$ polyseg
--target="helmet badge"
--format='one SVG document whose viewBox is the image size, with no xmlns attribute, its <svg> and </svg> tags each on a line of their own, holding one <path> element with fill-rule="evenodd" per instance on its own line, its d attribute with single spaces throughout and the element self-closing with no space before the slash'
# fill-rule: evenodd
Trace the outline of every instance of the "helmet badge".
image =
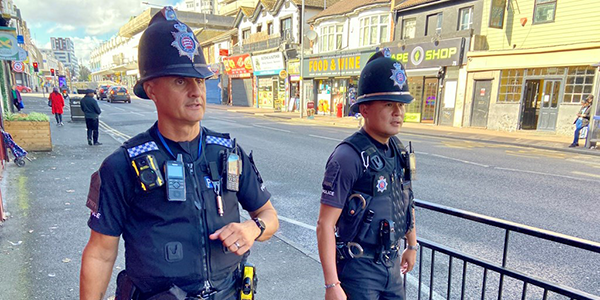
<svg viewBox="0 0 600 300">
<path fill-rule="evenodd" d="M 187 56 L 193 62 L 195 55 L 199 55 L 198 48 L 198 44 L 193 34 L 193 33 L 187 31 L 187 27 L 185 24 L 177 22 L 174 26 L 177 32 L 171 32 L 175 40 L 170 44 L 174 47 L 179 51 L 179 56 Z"/>
<path fill-rule="evenodd" d="M 166 6 L 163 11 L 164 16 L 167 21 L 172 21 L 177 19 L 177 17 L 175 12 L 172 6 Z"/>
<path fill-rule="evenodd" d="M 398 85 L 400 89 L 402 89 L 407 80 L 406 74 L 402 67 L 400 63 L 394 63 L 394 69 L 391 70 L 392 74 L 390 78 L 394 83 L 394 85 Z"/>
</svg>

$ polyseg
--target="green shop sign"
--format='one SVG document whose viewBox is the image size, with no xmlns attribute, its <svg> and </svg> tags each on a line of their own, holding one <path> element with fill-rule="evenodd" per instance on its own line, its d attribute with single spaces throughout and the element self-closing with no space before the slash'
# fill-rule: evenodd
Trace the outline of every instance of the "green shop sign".
<svg viewBox="0 0 600 300">
<path fill-rule="evenodd" d="M 458 66 L 463 65 L 464 50 L 468 48 L 468 40 L 461 38 L 452 38 L 454 39 L 442 40 L 436 43 L 431 42 L 408 45 L 401 47 L 391 47 L 390 50 L 393 57 L 403 63 L 407 69 L 413 69 L 443 66 Z"/>
</svg>

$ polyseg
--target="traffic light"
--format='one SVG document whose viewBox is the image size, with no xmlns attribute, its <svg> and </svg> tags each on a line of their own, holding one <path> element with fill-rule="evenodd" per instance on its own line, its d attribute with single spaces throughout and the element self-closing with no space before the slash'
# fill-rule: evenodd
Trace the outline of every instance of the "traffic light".
<svg viewBox="0 0 600 300">
<path fill-rule="evenodd" d="M 35 71 L 36 73 L 39 72 L 38 65 L 38 63 L 37 62 L 33 62 L 34 73 Z"/>
<path fill-rule="evenodd" d="M 53 76 L 55 75 L 55 70 L 54 69 L 50 69 L 52 77 Z"/>
</svg>

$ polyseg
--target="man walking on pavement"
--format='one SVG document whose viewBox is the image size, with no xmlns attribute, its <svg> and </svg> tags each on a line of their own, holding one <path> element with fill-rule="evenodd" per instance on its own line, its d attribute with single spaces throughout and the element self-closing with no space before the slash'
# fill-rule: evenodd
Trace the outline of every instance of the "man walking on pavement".
<svg viewBox="0 0 600 300">
<path fill-rule="evenodd" d="M 99 125 L 99 115 L 101 114 L 101 110 L 97 102 L 94 98 L 94 90 L 90 89 L 86 89 L 86 95 L 81 99 L 80 104 L 85 117 L 87 132 L 87 137 L 88 145 L 103 145 L 98 140 L 99 133 L 98 129 Z"/>
<path fill-rule="evenodd" d="M 80 299 L 97 299 L 104 297 L 117 254 L 121 234 L 125 242 L 125 270 L 118 274 L 116 299 L 198 299 L 231 300 L 238 299 L 242 281 L 240 277 L 249 267 L 243 264 L 255 240 L 263 241 L 269 239 L 278 228 L 277 214 L 270 201 L 270 194 L 266 189 L 251 154 L 247 155 L 229 134 L 211 131 L 200 124 L 204 116 L 206 105 L 205 79 L 213 75 L 208 68 L 201 48 L 190 27 L 179 21 L 173 8 L 165 7 L 153 17 L 139 42 L 139 71 L 141 78 L 133 89 L 138 97 L 153 100 L 159 120 L 149 129 L 126 142 L 105 160 L 99 170 L 92 175 L 87 205 L 92 211 L 88 224 L 92 230 L 89 241 L 83 252 L 80 283 Z M 251 219 L 241 222 L 239 204 L 249 213 Z"/>
<path fill-rule="evenodd" d="M 411 178 L 414 173 L 414 154 L 411 148 L 408 152 L 396 136 L 402 126 L 406 105 L 414 101 L 409 92 L 405 70 L 401 63 L 390 57 L 390 52 L 387 48 L 374 54 L 366 64 L 360 75 L 357 102 L 350 107 L 354 113 L 360 112 L 365 121 L 364 127 L 338 145 L 328 160 L 322 186 L 321 205 L 317 228 L 318 247 L 325 280 L 325 300 L 349 299 L 356 300 L 375 300 L 379 299 L 398 300 L 406 299 L 401 276 L 413 269 L 418 247 L 417 243 Z M 401 250 L 400 241 L 404 236 L 407 241 L 407 249 Z"/>
</svg>

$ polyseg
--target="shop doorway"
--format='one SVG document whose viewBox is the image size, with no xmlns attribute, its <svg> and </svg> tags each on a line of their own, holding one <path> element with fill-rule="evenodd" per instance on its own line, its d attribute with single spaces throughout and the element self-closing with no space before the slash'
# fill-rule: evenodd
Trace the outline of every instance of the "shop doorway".
<svg viewBox="0 0 600 300">
<path fill-rule="evenodd" d="M 433 123 L 435 115 L 435 109 L 437 101 L 438 85 L 438 78 L 425 78 L 424 89 L 424 101 L 422 110 L 422 114 L 421 123 Z"/>
<path fill-rule="evenodd" d="M 558 112 L 558 106 L 561 80 L 544 80 L 543 92 L 540 110 L 540 114 L 538 128 L 540 130 L 549 131 L 553 131 L 556 129 L 556 125 Z"/>
<path fill-rule="evenodd" d="M 476 80 L 475 85 L 473 99 L 473 105 L 471 121 L 471 127 L 487 127 L 488 118 L 491 92 L 492 82 L 491 80 Z"/>
<path fill-rule="evenodd" d="M 539 108 L 540 100 L 539 99 L 541 80 L 527 80 L 525 84 L 525 94 L 523 100 L 522 112 L 521 123 L 521 129 L 528 130 L 534 130 L 537 128 Z"/>
</svg>

